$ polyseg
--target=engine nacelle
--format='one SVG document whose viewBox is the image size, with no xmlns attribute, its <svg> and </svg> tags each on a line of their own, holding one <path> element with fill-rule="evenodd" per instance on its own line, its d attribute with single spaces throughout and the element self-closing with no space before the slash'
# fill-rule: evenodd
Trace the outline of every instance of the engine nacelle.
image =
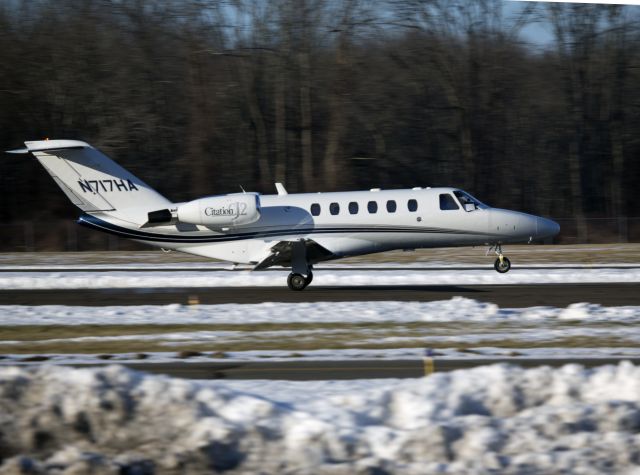
<svg viewBox="0 0 640 475">
<path fill-rule="evenodd" d="M 256 221 L 260 218 L 260 208 L 259 195 L 254 193 L 240 193 L 220 196 L 208 197 L 195 200 L 178 206 L 177 211 L 178 222 L 215 227 L 240 226 L 250 224 Z"/>
</svg>

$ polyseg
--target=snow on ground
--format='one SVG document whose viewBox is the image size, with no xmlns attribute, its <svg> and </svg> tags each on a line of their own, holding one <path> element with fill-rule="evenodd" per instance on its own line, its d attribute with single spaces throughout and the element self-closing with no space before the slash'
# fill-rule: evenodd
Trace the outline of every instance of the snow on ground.
<svg viewBox="0 0 640 475">
<path fill-rule="evenodd" d="M 0 326 L 27 325 L 78 325 L 97 324 L 101 325 L 208 324 L 308 323 L 347 322 L 352 323 L 465 322 L 507 323 L 552 321 L 579 322 L 640 323 L 640 306 L 605 307 L 597 304 L 583 303 L 570 304 L 567 308 L 545 307 L 535 307 L 512 309 L 461 297 L 454 297 L 449 300 L 430 302 L 398 302 L 394 301 L 281 303 L 198 305 L 171 304 L 167 305 L 113 306 L 96 307 L 47 305 L 34 306 L 24 305 L 0 305 Z"/>
<path fill-rule="evenodd" d="M 507 274 L 499 274 L 490 267 L 482 270 L 475 269 L 453 270 L 378 270 L 374 271 L 334 269 L 319 270 L 314 273 L 314 286 L 410 285 L 441 285 L 524 284 L 581 283 L 616 282 L 640 282 L 640 268 L 560 268 L 555 269 L 537 268 L 518 269 L 516 265 Z M 204 287 L 285 286 L 288 271 L 253 272 L 245 270 L 229 272 L 201 272 L 189 270 L 172 272 L 160 271 L 101 271 L 97 272 L 85 271 L 65 272 L 61 270 L 53 272 L 1 272 L 0 277 L 0 289 L 64 289 L 87 288 L 147 288 Z"/>
<path fill-rule="evenodd" d="M 193 474 L 217 472 L 239 473 L 356 474 L 494 473 L 507 474 L 570 473 L 593 474 L 609 473 L 640 474 L 640 368 L 624 363 L 590 370 L 574 365 L 556 369 L 545 367 L 527 370 L 505 366 L 493 366 L 433 375 L 425 379 L 310 383 L 238 381 L 193 382 L 131 372 L 121 367 L 82 370 L 58 367 L 0 368 L 0 473 L 170 473 Z"/>
<path fill-rule="evenodd" d="M 99 345 L 100 351 L 118 353 L 114 358 L 120 361 L 135 359 L 143 352 L 152 360 L 174 359 L 181 350 L 196 350 L 202 353 L 200 359 L 209 360 L 211 356 L 242 360 L 309 358 L 330 359 L 375 358 L 420 358 L 430 349 L 439 357 L 554 357 L 569 358 L 640 356 L 640 306 L 608 307 L 586 303 L 573 304 L 565 308 L 539 307 L 511 309 L 456 296 L 450 300 L 430 302 L 346 302 L 197 305 L 189 306 L 177 304 L 165 305 L 86 307 L 78 306 L 0 306 L 0 328 L 30 326 L 25 330 L 0 339 L 0 348 L 6 361 L 20 361 L 25 355 L 45 352 L 52 361 L 91 361 L 97 357 L 83 354 Z M 83 329 L 88 325 L 101 325 L 105 331 L 94 334 Z M 57 327 L 55 335 L 34 327 Z M 74 356 L 57 353 L 79 353 Z M 117 324 L 116 331 L 107 329 Z M 124 347 L 129 354 L 122 353 Z"/>
</svg>

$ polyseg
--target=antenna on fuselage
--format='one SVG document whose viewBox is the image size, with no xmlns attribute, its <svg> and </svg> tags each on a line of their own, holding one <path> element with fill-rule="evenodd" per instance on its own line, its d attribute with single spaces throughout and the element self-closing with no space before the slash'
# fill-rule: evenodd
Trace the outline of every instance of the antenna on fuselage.
<svg viewBox="0 0 640 475">
<path fill-rule="evenodd" d="M 287 195 L 288 193 L 283 184 L 279 182 L 276 182 L 275 185 L 278 195 Z"/>
<path fill-rule="evenodd" d="M 246 192 L 244 188 L 243 189 L 242 185 L 238 185 L 242 192 L 242 193 L 246 194 Z"/>
</svg>

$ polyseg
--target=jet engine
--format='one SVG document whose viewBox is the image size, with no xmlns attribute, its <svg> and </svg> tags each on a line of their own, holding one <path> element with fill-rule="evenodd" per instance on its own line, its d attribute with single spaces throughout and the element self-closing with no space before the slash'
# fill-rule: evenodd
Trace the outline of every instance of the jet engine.
<svg viewBox="0 0 640 475">
<path fill-rule="evenodd" d="M 260 218 L 260 206 L 259 195 L 256 193 L 239 193 L 220 196 L 207 197 L 188 202 L 178 206 L 176 213 L 178 221 L 184 223 L 214 227 L 239 226 L 250 224 L 256 221 Z"/>
</svg>

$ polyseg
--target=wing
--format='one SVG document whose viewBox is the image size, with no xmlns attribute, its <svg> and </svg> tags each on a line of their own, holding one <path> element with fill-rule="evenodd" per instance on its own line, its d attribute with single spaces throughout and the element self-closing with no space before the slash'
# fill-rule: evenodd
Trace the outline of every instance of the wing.
<svg viewBox="0 0 640 475">
<path fill-rule="evenodd" d="M 262 270 L 277 265 L 285 267 L 291 266 L 291 261 L 293 249 L 295 241 L 280 241 L 270 248 L 270 254 L 256 265 L 252 270 Z M 332 259 L 336 257 L 332 252 L 310 239 L 304 239 L 307 261 L 311 264 L 326 260 Z"/>
</svg>

